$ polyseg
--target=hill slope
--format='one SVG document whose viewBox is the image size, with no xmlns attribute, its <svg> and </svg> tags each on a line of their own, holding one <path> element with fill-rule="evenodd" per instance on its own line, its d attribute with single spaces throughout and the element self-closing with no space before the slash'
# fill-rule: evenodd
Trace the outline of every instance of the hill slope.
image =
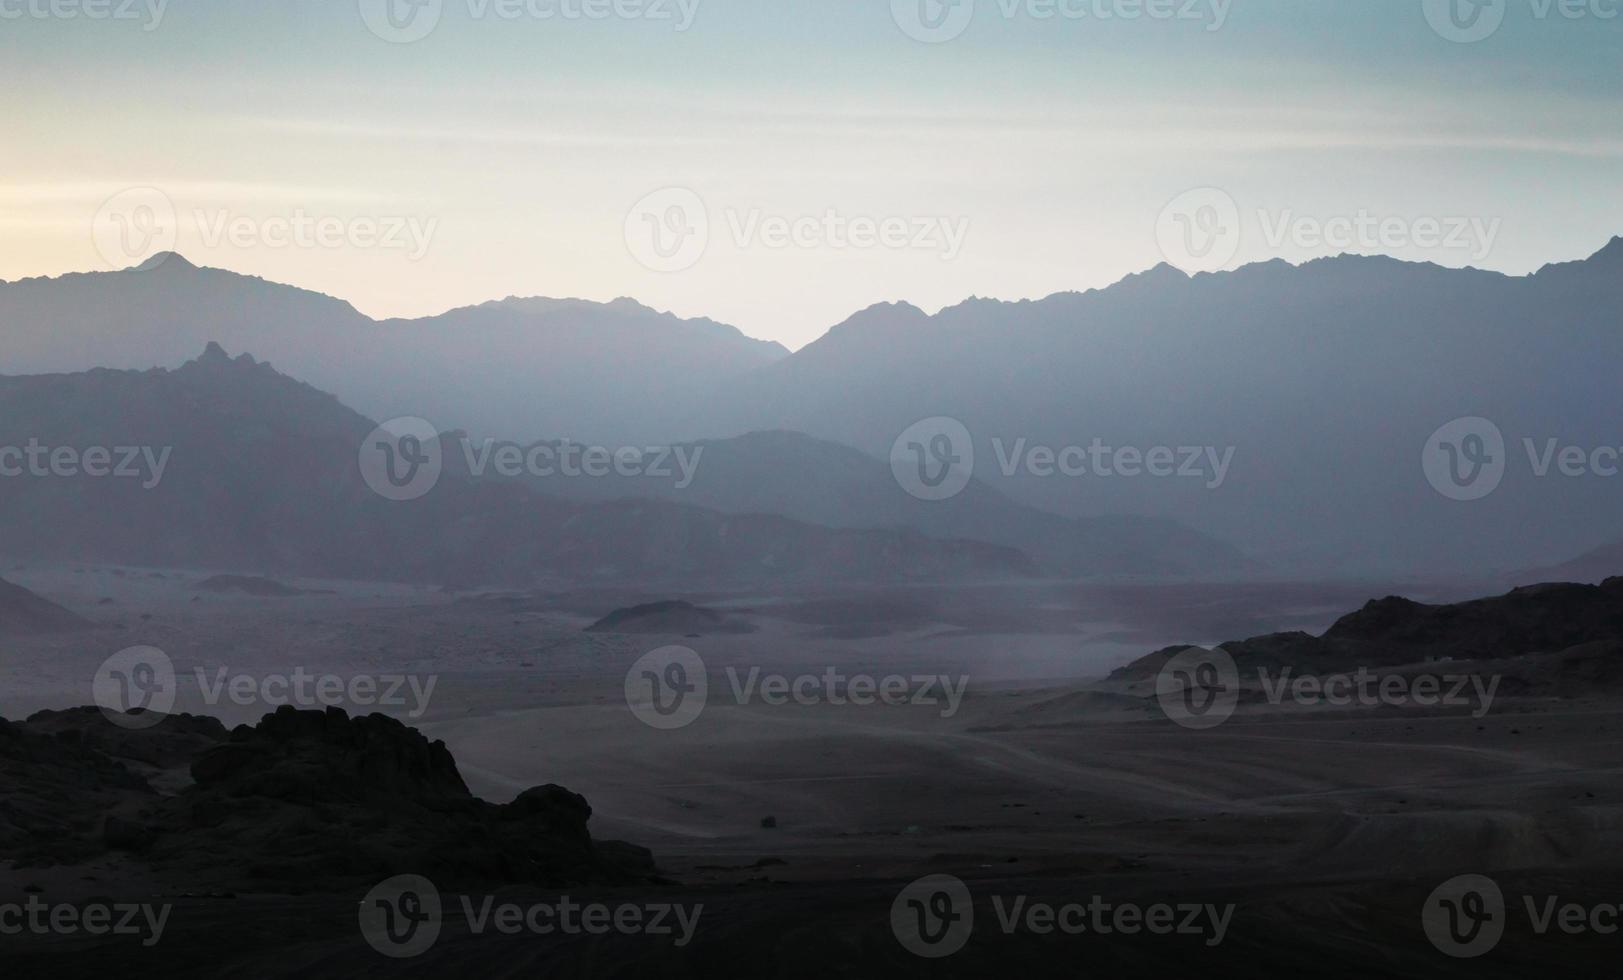
<svg viewBox="0 0 1623 980">
<path fill-rule="evenodd" d="M 175 371 L 94 371 L 82 374 L 0 378 L 0 446 L 78 447 L 139 447 L 163 465 L 132 480 L 79 474 L 10 478 L 0 504 L 0 528 L 8 553 L 34 558 L 106 560 L 132 564 L 205 567 L 265 573 L 468 585 L 609 582 L 897 581 L 1027 574 L 1031 562 L 1014 549 L 965 541 L 941 541 L 907 530 L 835 530 L 775 516 L 725 515 L 697 507 L 653 501 L 571 502 L 517 484 L 445 475 L 429 494 L 411 502 L 385 499 L 366 486 L 359 467 L 360 448 L 375 425 L 327 394 L 282 375 L 247 355 L 232 359 L 216 345 Z"/>
</svg>

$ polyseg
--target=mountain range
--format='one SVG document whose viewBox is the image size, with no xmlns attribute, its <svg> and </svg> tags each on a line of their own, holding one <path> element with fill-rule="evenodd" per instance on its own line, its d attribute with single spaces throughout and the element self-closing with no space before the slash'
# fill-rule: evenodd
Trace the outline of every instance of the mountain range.
<svg viewBox="0 0 1623 980">
<path fill-rule="evenodd" d="M 1526 277 L 1351 254 L 1293 266 L 1278 260 L 1193 277 L 1163 265 L 1105 288 L 1018 302 L 972 299 L 932 315 L 902 302 L 867 308 L 793 355 L 712 320 L 685 320 L 632 303 L 513 298 L 419 320 L 374 322 L 339 300 L 168 257 L 141 269 L 0 284 L 0 372 L 173 367 L 213 338 L 254 353 L 371 417 L 422 416 L 440 428 L 522 444 L 561 439 L 614 447 L 707 443 L 712 467 L 678 499 L 736 515 L 759 511 L 837 527 L 897 526 L 958 535 L 970 524 L 983 539 L 1021 548 L 1044 570 L 1164 570 L 1168 552 L 1187 548 L 1182 568 L 1235 561 L 1226 541 L 1278 573 L 1453 575 L 1548 567 L 1623 538 L 1618 478 L 1586 465 L 1622 442 L 1616 365 L 1623 362 L 1623 238 L 1584 260 L 1549 265 Z M 875 467 L 909 425 L 939 415 L 961 422 L 974 442 L 975 478 L 959 499 L 933 505 L 898 496 Z M 1490 420 L 1503 435 L 1502 482 L 1482 500 L 1455 500 L 1430 486 L 1421 456 L 1434 432 L 1465 416 Z M 1123 476 L 1094 466 L 1068 476 L 1036 463 L 1093 447 L 1142 459 L 1161 450 L 1194 464 L 1188 474 Z M 557 489 L 579 501 L 624 497 L 613 480 Z M 1574 476 L 1546 464 L 1572 451 L 1587 464 Z M 665 488 L 645 486 L 635 496 L 668 497 Z"/>
<path fill-rule="evenodd" d="M 180 255 L 162 254 L 130 270 L 0 282 L 0 374 L 70 373 L 99 368 L 177 368 L 212 342 L 258 358 L 345 401 L 370 418 L 420 416 L 440 426 L 514 438 L 562 437 L 616 443 L 638 437 L 647 417 L 701 398 L 739 375 L 787 355 L 781 345 L 750 339 L 734 328 L 705 319 L 684 320 L 623 298 L 606 304 L 564 299 L 508 298 L 420 319 L 373 321 L 340 299 L 227 271 L 196 267 Z"/>
<path fill-rule="evenodd" d="M 176 370 L 97 370 L 76 374 L 0 377 L 0 447 L 38 447 L 41 475 L 13 460 L 0 499 L 5 553 L 13 557 L 224 569 L 308 576 L 473 586 L 553 586 L 595 582 L 669 584 L 986 579 L 1036 573 L 1030 559 L 1015 549 L 974 541 L 936 539 L 903 528 L 832 529 L 773 515 L 726 515 L 699 507 L 651 500 L 570 501 L 506 481 L 465 479 L 449 472 L 420 500 L 390 500 L 368 488 L 358 459 L 375 424 L 328 395 L 245 355 L 233 358 L 215 344 Z M 46 464 L 57 448 L 72 448 L 83 460 L 64 470 Z M 91 449 L 106 448 L 110 456 L 91 476 Z M 117 475 L 128 460 L 131 477 Z"/>
</svg>

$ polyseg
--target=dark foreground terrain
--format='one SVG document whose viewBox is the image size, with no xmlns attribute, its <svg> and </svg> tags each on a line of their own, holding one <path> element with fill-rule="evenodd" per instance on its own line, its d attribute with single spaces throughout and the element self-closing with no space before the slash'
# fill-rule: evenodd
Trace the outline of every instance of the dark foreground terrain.
<svg viewBox="0 0 1623 980">
<path fill-rule="evenodd" d="M 40 712 L 0 728 L 0 960 L 9 976 L 963 977 L 1186 974 L 1481 978 L 1614 975 L 1623 887 L 1623 704 L 1617 681 L 1623 581 L 1539 587 L 1460 605 L 1378 600 L 1329 627 L 1223 644 L 1238 673 L 1195 699 L 1235 690 L 1228 714 L 1189 725 L 1156 686 L 1182 646 L 1139 658 L 1102 681 L 972 683 L 959 707 L 725 703 L 726 669 L 755 663 L 783 673 L 873 641 L 904 671 L 919 667 L 924 636 L 938 666 L 949 633 L 917 628 L 918 604 L 893 624 L 869 616 L 870 640 L 826 636 L 814 602 L 731 604 L 727 616 L 760 632 L 664 637 L 587 630 L 618 604 L 570 615 L 538 599 L 447 601 L 422 614 L 481 650 L 530 615 L 558 629 L 551 659 L 534 650 L 445 676 L 436 707 L 405 724 L 383 716 L 281 709 L 237 730 L 192 713 L 129 729 L 95 708 Z M 710 705 L 691 726 L 662 732 L 630 718 L 619 689 L 631 659 L 661 642 L 691 644 L 712 673 Z M 188 621 L 152 603 L 188 659 L 271 604 L 285 618 L 289 602 L 317 633 L 346 601 L 311 590 L 304 597 L 242 597 L 229 609 Z M 1333 680 L 1363 670 L 1378 696 L 1341 698 Z M 119 924 L 128 910 L 129 931 L 90 935 L 93 914 Z M 1316 683 L 1279 694 L 1283 670 Z M 423 622 L 394 609 L 402 632 L 425 633 Z M 37 649 L 61 658 L 69 640 L 54 635 Z M 27 928 L 27 915 L 63 917 L 54 928 Z M 362 632 L 388 639 L 381 618 Z"/>
</svg>

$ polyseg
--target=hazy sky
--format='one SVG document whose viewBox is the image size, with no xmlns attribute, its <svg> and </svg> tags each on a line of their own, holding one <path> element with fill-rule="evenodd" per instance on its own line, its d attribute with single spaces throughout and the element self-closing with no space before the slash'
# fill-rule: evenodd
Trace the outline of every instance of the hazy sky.
<svg viewBox="0 0 1623 980">
<path fill-rule="evenodd" d="M 509 294 L 636 299 L 684 315 L 707 315 L 798 348 L 862 306 L 903 298 L 932 311 L 973 295 L 1020 298 L 1098 286 L 1163 261 L 1169 229 L 1206 229 L 1212 201 L 1233 201 L 1239 232 L 1215 264 L 1362 250 L 1519 273 L 1599 249 L 1623 223 L 1623 0 L 1505 0 L 1449 21 L 1445 0 L 1266 0 L 906 0 L 416 0 L 388 18 L 377 0 L 0 0 L 0 279 L 108 267 L 108 242 L 163 242 L 143 224 L 155 213 L 192 260 L 334 293 L 374 316 L 421 315 Z M 1187 190 L 1211 187 L 1193 201 L 1189 220 L 1161 212 Z"/>
</svg>

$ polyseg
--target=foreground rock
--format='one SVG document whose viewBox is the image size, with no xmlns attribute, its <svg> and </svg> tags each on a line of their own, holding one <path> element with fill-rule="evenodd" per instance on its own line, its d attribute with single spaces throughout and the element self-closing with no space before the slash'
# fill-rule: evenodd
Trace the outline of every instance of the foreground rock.
<svg viewBox="0 0 1623 980">
<path fill-rule="evenodd" d="M 113 725 L 95 709 L 41 713 L 20 724 L 0 722 L 0 857 L 25 867 L 72 863 L 118 851 L 167 879 L 201 887 L 294 893 L 335 889 L 400 873 L 419 873 L 466 885 L 624 883 L 648 880 L 656 873 L 649 852 L 631 845 L 593 841 L 587 827 L 592 809 L 582 797 L 556 786 L 533 787 L 505 806 L 473 798 L 445 745 L 382 715 L 352 718 L 341 710 L 301 711 L 284 707 L 257 724 L 227 732 L 214 720 L 180 715 L 138 732 Z M 184 766 L 191 778 L 178 792 L 162 793 L 163 777 Z"/>
</svg>

